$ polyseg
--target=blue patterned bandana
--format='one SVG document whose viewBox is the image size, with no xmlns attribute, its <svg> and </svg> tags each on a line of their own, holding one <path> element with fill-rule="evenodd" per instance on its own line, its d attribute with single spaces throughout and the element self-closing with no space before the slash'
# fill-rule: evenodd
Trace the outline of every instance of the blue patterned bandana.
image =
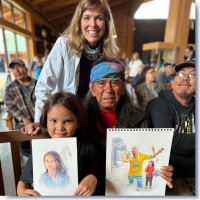
<svg viewBox="0 0 200 200">
<path fill-rule="evenodd" d="M 125 71 L 123 66 L 117 63 L 113 62 L 103 62 L 94 66 L 91 71 L 90 76 L 90 82 L 94 82 L 102 78 L 112 78 L 121 79 L 123 82 L 125 79 Z"/>
</svg>

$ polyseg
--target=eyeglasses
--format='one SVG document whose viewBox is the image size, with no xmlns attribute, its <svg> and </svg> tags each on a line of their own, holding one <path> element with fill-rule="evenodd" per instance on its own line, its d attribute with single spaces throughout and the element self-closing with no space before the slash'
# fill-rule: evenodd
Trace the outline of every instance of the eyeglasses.
<svg viewBox="0 0 200 200">
<path fill-rule="evenodd" d="M 192 72 L 188 74 L 184 73 L 186 72 L 180 71 L 178 72 L 176 72 L 176 76 L 179 76 L 177 77 L 182 78 L 186 76 L 186 74 L 189 78 L 193 78 L 197 75 L 196 74 L 195 72 Z"/>
</svg>

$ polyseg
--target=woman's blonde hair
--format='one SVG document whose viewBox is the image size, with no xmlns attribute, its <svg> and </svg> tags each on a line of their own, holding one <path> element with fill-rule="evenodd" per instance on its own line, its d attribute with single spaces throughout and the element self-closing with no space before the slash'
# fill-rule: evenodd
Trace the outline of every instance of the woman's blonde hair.
<svg viewBox="0 0 200 200">
<path fill-rule="evenodd" d="M 117 34 L 116 33 L 114 22 L 110 8 L 106 0 L 81 0 L 77 7 L 73 17 L 69 25 L 62 34 L 62 36 L 68 39 L 68 45 L 70 49 L 76 56 L 80 57 L 83 50 L 84 50 L 85 46 L 86 40 L 82 33 L 81 28 L 81 19 L 83 14 L 87 9 L 100 8 L 100 9 L 103 13 L 105 17 L 105 32 L 103 37 L 101 38 L 99 43 L 100 47 L 100 56 L 105 56 L 116 57 L 117 54 L 119 50 L 116 42 L 116 38 L 112 37 Z"/>
</svg>

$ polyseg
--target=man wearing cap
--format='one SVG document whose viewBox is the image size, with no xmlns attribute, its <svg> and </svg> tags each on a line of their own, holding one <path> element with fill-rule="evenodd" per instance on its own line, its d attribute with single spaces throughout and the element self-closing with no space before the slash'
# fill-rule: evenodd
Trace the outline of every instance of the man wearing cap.
<svg viewBox="0 0 200 200">
<path fill-rule="evenodd" d="M 176 65 L 169 62 L 168 62 L 164 64 L 164 72 L 160 74 L 157 78 L 157 82 L 160 82 L 164 84 L 167 83 L 171 83 L 173 78 L 174 70 L 173 66 Z"/>
<path fill-rule="evenodd" d="M 153 128 L 174 128 L 174 133 L 171 150 L 170 159 L 169 163 L 173 165 L 175 168 L 173 179 L 173 189 L 169 191 L 165 194 L 172 195 L 194 195 L 195 191 L 195 96 L 194 98 L 195 90 L 195 62 L 189 61 L 190 62 L 181 63 L 175 67 L 175 74 L 172 83 L 172 91 L 167 89 L 161 90 L 158 97 L 152 100 L 147 104 L 146 111 L 150 118 L 151 123 Z"/>
<path fill-rule="evenodd" d="M 99 59 L 95 62 L 90 74 L 89 90 L 83 102 L 85 107 L 88 114 L 88 129 L 85 135 L 87 139 L 95 145 L 101 155 L 100 159 L 102 160 L 102 166 L 100 166 L 102 169 L 102 188 L 105 188 L 105 177 L 106 155 L 106 132 L 107 128 L 147 128 L 149 125 L 148 117 L 144 111 L 138 107 L 134 106 L 126 89 L 125 88 L 125 77 L 124 68 L 118 60 L 111 58 L 104 57 L 104 58 Z M 171 166 L 162 166 L 163 172 L 161 172 L 161 176 L 168 181 L 169 186 L 171 187 L 171 184 L 170 184 L 173 167 Z"/>
<path fill-rule="evenodd" d="M 12 83 L 8 85 L 6 89 L 5 100 L 6 109 L 9 114 L 15 119 L 16 123 L 15 130 L 20 130 L 23 126 L 34 122 L 34 115 L 35 109 L 34 111 L 35 103 L 36 99 L 34 91 L 35 90 L 36 80 L 29 77 L 27 73 L 27 69 L 25 63 L 20 59 L 14 58 L 9 65 L 9 67 L 14 75 L 15 79 Z M 19 147 L 20 145 L 20 152 L 24 155 L 28 157 L 30 153 L 30 149 L 29 142 L 20 142 Z"/>
</svg>

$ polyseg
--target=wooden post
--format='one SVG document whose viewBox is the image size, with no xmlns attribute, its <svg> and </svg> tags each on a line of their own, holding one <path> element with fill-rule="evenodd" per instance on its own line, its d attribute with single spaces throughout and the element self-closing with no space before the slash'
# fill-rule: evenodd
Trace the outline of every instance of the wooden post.
<svg viewBox="0 0 200 200">
<path fill-rule="evenodd" d="M 176 64 L 184 62 L 184 50 L 187 45 L 189 32 L 190 26 L 190 17 L 191 3 L 195 1 L 193 0 L 170 0 L 169 13 L 169 17 L 168 17 L 166 25 L 164 42 L 175 43 L 177 44 L 177 54 L 175 62 Z"/>
</svg>

